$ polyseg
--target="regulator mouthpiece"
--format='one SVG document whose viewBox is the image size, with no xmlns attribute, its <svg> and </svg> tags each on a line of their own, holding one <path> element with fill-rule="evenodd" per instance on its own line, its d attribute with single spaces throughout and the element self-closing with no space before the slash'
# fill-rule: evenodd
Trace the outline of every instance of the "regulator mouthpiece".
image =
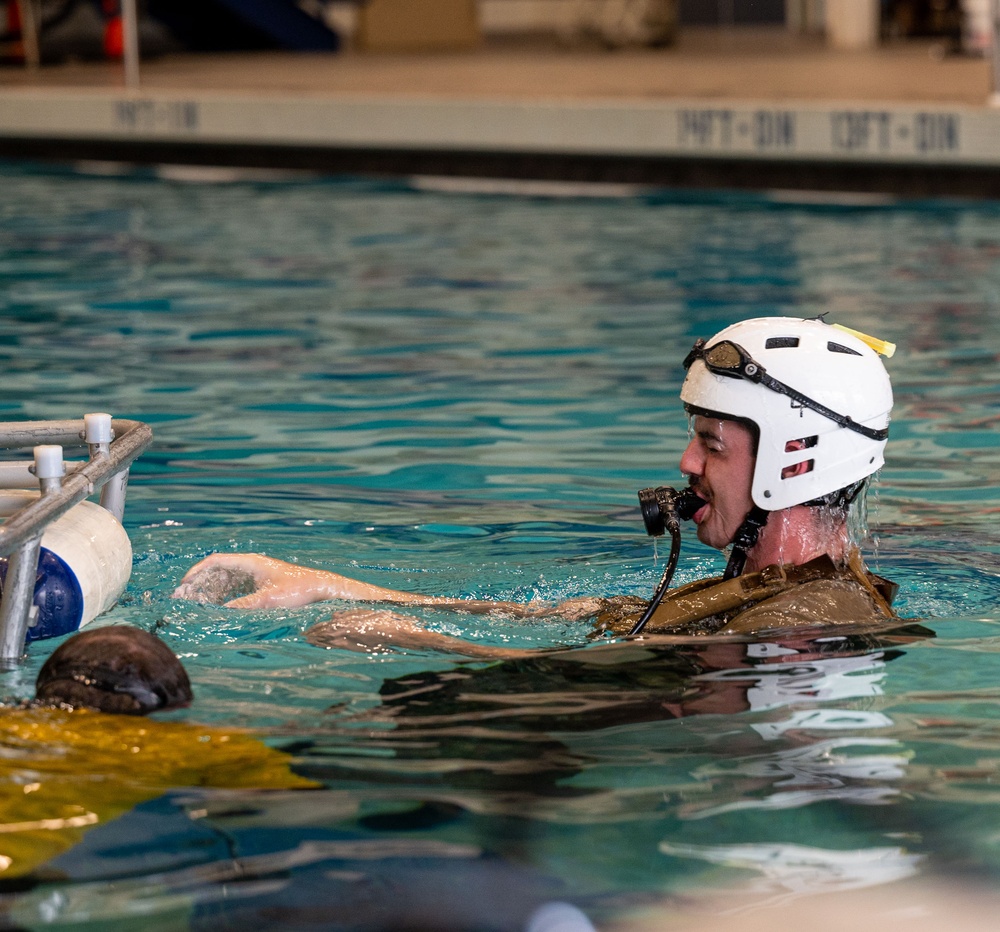
<svg viewBox="0 0 1000 932">
<path fill-rule="evenodd" d="M 640 490 L 638 495 L 647 532 L 650 536 L 662 536 L 668 529 L 671 537 L 670 553 L 663 575 L 651 601 L 643 615 L 630 631 L 630 636 L 639 634 L 655 612 L 668 588 L 676 569 L 680 551 L 681 537 L 678 519 L 690 520 L 705 503 L 690 486 L 678 491 L 667 486 Z"/>
<path fill-rule="evenodd" d="M 662 536 L 668 527 L 677 528 L 677 520 L 690 520 L 705 503 L 692 488 L 686 487 L 679 492 L 671 487 L 659 487 L 640 490 L 638 494 L 644 522 L 647 532 L 651 536 Z"/>
</svg>

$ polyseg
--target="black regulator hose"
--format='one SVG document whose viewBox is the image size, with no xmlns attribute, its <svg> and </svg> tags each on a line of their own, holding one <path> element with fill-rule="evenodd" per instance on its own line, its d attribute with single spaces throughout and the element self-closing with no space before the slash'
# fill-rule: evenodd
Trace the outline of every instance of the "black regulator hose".
<svg viewBox="0 0 1000 932">
<path fill-rule="evenodd" d="M 679 520 L 690 520 L 705 503 L 689 486 L 679 492 L 669 487 L 639 490 L 638 495 L 647 532 L 651 536 L 661 536 L 668 530 L 671 537 L 671 549 L 663 575 L 651 601 L 643 615 L 630 631 L 629 636 L 639 634 L 655 612 L 667 591 L 677 566 L 680 552 L 680 533 Z"/>
</svg>

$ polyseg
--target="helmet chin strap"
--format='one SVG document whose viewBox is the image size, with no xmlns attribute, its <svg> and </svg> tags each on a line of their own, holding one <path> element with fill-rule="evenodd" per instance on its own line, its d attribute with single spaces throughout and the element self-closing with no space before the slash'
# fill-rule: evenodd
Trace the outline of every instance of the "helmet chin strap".
<svg viewBox="0 0 1000 932">
<path fill-rule="evenodd" d="M 723 576 L 724 580 L 732 579 L 740 575 L 744 568 L 749 551 L 757 542 L 761 530 L 767 522 L 770 513 L 758 506 L 754 505 L 747 514 L 731 542 L 732 550 Z"/>
</svg>

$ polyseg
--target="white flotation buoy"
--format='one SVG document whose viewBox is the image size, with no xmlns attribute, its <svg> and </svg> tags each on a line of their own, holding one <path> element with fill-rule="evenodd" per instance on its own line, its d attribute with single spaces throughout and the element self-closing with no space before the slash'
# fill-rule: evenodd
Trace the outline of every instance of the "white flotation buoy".
<svg viewBox="0 0 1000 932">
<path fill-rule="evenodd" d="M 122 594 L 129 580 L 132 564 L 132 549 L 128 535 L 120 523 L 107 509 L 91 501 L 82 501 L 47 527 L 42 538 L 33 600 L 37 613 L 27 632 L 28 641 L 59 636 L 79 629 L 113 606 Z M 30 490 L 5 490 L 0 493 L 0 517 L 7 518 L 39 496 Z M 0 557 L 0 578 L 6 578 L 7 560 Z"/>
</svg>

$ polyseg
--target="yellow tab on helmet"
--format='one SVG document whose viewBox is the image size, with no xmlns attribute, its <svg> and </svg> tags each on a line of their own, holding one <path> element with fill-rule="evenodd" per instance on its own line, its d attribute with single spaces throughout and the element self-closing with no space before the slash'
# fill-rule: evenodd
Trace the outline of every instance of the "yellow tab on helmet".
<svg viewBox="0 0 1000 932">
<path fill-rule="evenodd" d="M 890 359 L 896 351 L 896 344 L 886 341 L 877 338 L 846 327 L 839 324 L 830 325 L 859 339 L 867 345 L 877 353 Z"/>
</svg>

